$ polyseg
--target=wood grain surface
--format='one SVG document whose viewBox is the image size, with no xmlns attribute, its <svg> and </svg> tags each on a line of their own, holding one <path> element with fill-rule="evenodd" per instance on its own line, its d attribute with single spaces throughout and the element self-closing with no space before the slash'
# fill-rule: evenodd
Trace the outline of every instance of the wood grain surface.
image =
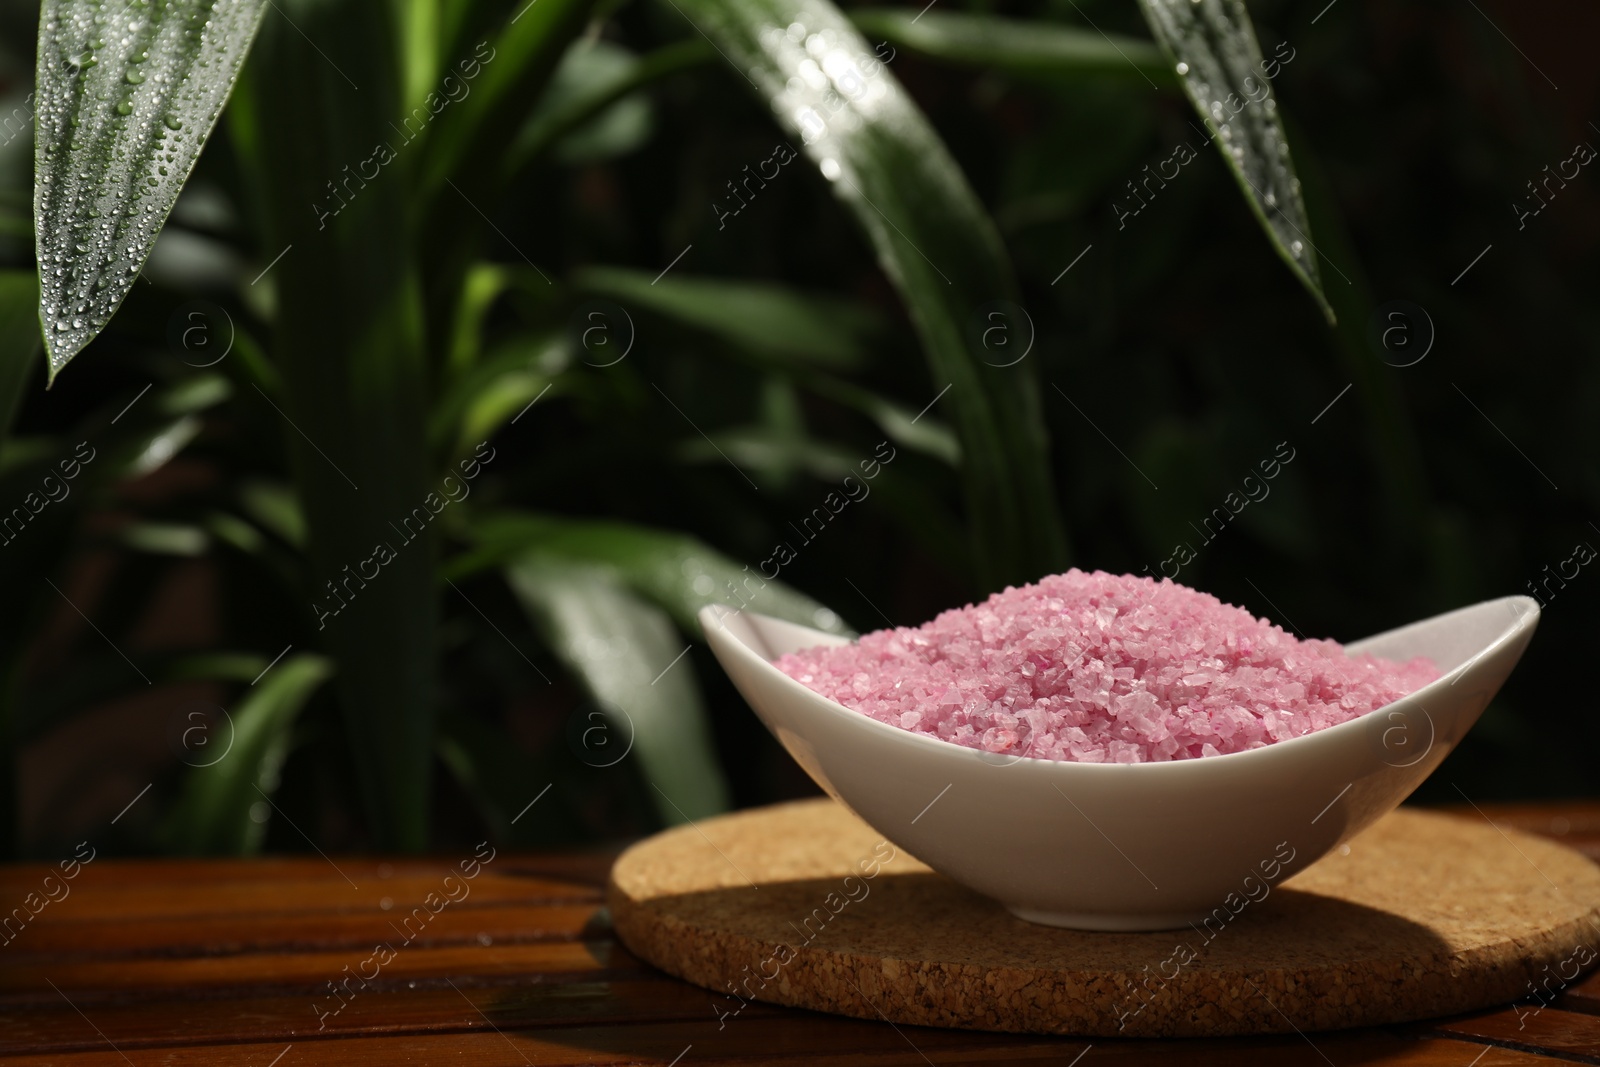
<svg viewBox="0 0 1600 1067">
<path fill-rule="evenodd" d="M 328 984 L 367 961 L 381 938 L 400 946 L 405 937 L 390 924 L 426 901 L 465 856 L 425 860 L 335 856 L 251 861 L 122 861 L 98 857 L 70 883 L 70 895 L 45 907 L 0 948 L 0 1057 L 6 1064 L 76 1067 L 168 1065 L 334 1065 L 454 1064 L 466 1067 L 602 1064 L 784 1064 L 897 1065 L 1001 1063 L 1159 1065 L 1490 1067 L 1513 1064 L 1600 1063 L 1600 978 L 1592 975 L 1554 993 L 1549 1004 L 1527 999 L 1470 1015 L 1368 1029 L 1237 1038 L 1150 1040 L 1025 1036 L 886 1024 L 755 1003 L 719 1023 L 716 997 L 641 962 L 617 942 L 602 906 L 602 891 L 613 855 L 501 855 L 483 867 L 465 898 L 447 905 L 364 986 L 356 985 L 338 1014 L 320 1017 L 314 1007 L 328 1003 Z M 1484 808 L 1496 823 L 1552 837 L 1600 860 L 1600 803 Z M 0 869 L 0 912 L 22 906 L 54 866 L 28 865 Z M 1468 807 L 1461 816 L 1482 826 L 1485 817 Z"/>
</svg>

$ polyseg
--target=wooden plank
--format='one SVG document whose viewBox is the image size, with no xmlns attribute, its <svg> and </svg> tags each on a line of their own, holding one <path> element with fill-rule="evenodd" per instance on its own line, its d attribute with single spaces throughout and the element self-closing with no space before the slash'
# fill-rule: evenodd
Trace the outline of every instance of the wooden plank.
<svg viewBox="0 0 1600 1067">
<path fill-rule="evenodd" d="M 1152 1063 L 1189 1067 L 1326 1067 L 1327 1062 L 1384 1067 L 1528 1067 L 1550 1061 L 1524 1052 L 1446 1039 L 1356 1033 L 1314 1035 L 1315 1046 L 1296 1036 L 1192 1042 L 1085 1041 L 902 1027 L 788 1011 L 774 1016 L 735 1022 L 721 1030 L 699 1023 L 650 1023 L 631 1026 L 579 1027 L 535 1031 L 493 1030 L 485 1022 L 459 1033 L 183 1047 L 139 1052 L 137 1063 L 181 1067 L 239 1064 L 282 1067 L 387 1067 L 399 1063 L 447 1063 L 461 1067 L 560 1067 L 636 1064 L 736 1067 L 760 1064 L 827 1064 L 831 1067 L 919 1067 L 923 1064 L 1013 1063 L 1072 1064 L 1082 1053 L 1084 1067 L 1113 1060 L 1130 1065 Z M 75 1054 L 26 1055 L 7 1061 L 20 1067 L 127 1067 L 127 1061 L 103 1042 Z M 82 1031 L 95 1037 L 86 1021 Z"/>
<path fill-rule="evenodd" d="M 612 970 L 487 975 L 487 968 L 456 969 L 424 979 L 391 978 L 392 964 L 369 989 L 356 988 L 346 1003 L 320 987 L 302 989 L 297 994 L 255 995 L 208 988 L 163 989 L 147 994 L 67 991 L 71 1005 L 47 985 L 26 995 L 14 994 L 0 1014 L 0 1055 L 22 1052 L 92 1050 L 79 1010 L 88 1014 L 108 1039 L 125 1049 L 148 1049 L 193 1044 L 322 1040 L 354 1034 L 387 1036 L 472 1030 L 485 1017 L 501 1030 L 518 1031 L 538 1027 L 574 1027 L 606 1020 L 617 1026 L 644 1021 L 681 1020 L 719 1032 L 714 1019 L 729 1001 L 646 968 L 632 974 Z M 1506 1040 L 1505 1027 L 1482 1026 L 1472 1019 L 1456 1022 L 1458 1039 Z M 745 1026 L 758 1016 L 806 1014 L 752 1002 L 727 1027 Z M 1518 1044 L 1536 1046 L 1537 1037 L 1520 1037 Z M 1151 1048 L 1157 1043 L 1133 1042 L 1134 1047 Z M 1312 1035 L 1320 1048 L 1326 1037 Z M 1352 1035 L 1332 1035 L 1342 1042 Z"/>
<path fill-rule="evenodd" d="M 123 1048 L 138 1065 L 244 1064 L 279 1067 L 447 1062 L 473 1067 L 656 1063 L 702 1064 L 825 1063 L 856 1067 L 934 1063 L 1071 1063 L 1087 1046 L 1079 1041 L 901 1027 L 753 1004 L 719 1028 L 709 992 L 659 975 L 611 941 L 596 903 L 611 855 L 501 856 L 472 881 L 469 899 L 449 904 L 318 1032 L 318 1006 L 338 1006 L 325 984 L 362 964 L 378 940 L 402 941 L 390 926 L 456 868 L 452 859 L 334 857 L 359 890 L 320 857 L 235 861 L 94 861 L 0 956 L 0 1053 L 8 1064 L 126 1067 Z M 1325 1067 L 1327 1062 L 1408 1067 L 1500 1067 L 1551 1062 L 1534 1049 L 1573 1062 L 1600 1063 L 1600 978 L 1597 972 L 1567 988 L 1556 1006 L 1535 1013 L 1536 1004 L 1382 1033 L 1372 1031 L 1200 1042 L 1096 1041 L 1081 1067 L 1115 1058 L 1125 1063 Z M 1600 856 L 1600 804 L 1483 807 L 1495 824 L 1542 833 Z M 31 865 L 0 870 L 0 908 L 34 890 L 53 867 Z"/>
<path fill-rule="evenodd" d="M 43 964 L 25 961 L 0 969 L 0 992 L 7 993 L 7 1005 L 44 998 L 53 984 L 73 998 L 138 997 L 153 999 L 191 991 L 198 996 L 238 996 L 278 989 L 322 990 L 328 982 L 343 978 L 346 972 L 370 971 L 371 947 L 351 950 L 181 958 L 85 959 Z M 613 942 L 559 942 L 406 948 L 395 938 L 396 956 L 380 969 L 377 981 L 385 985 L 432 978 L 473 976 L 482 981 L 531 980 L 558 974 L 590 974 L 594 980 L 641 975 L 645 966 Z"/>
<path fill-rule="evenodd" d="M 101 852 L 84 869 L 115 868 L 119 885 L 193 886 L 220 882 L 343 881 L 326 860 L 314 854 L 234 859 L 114 859 Z M 604 851 L 537 854 L 497 851 L 487 869 L 497 872 L 588 885 L 602 885 L 617 850 Z M 396 877 L 433 877 L 456 869 L 460 859 L 472 854 L 464 850 L 461 857 L 369 856 L 340 855 L 333 857 L 339 868 L 359 881 L 363 877 L 375 881 Z M 59 872 L 56 861 L 0 866 L 0 890 L 32 888 L 46 874 Z"/>
<path fill-rule="evenodd" d="M 176 956 L 370 948 L 380 941 L 397 941 L 396 929 L 410 913 L 398 905 L 388 910 L 376 909 L 347 912 L 257 912 L 177 918 L 71 920 L 69 910 L 44 914 L 3 949 L 7 964 L 26 962 L 38 964 L 84 958 L 107 960 L 137 955 Z M 478 906 L 471 899 L 433 914 L 411 946 L 452 944 L 526 942 L 605 938 L 597 902 L 546 905 L 498 904 Z"/>
<path fill-rule="evenodd" d="M 85 1026 L 79 1008 L 89 1015 L 108 1041 L 125 1050 L 195 1044 L 254 1042 L 270 1043 L 371 1034 L 453 1032 L 481 1026 L 485 1017 L 503 1030 L 590 1025 L 604 1021 L 622 1024 L 650 1021 L 714 1022 L 724 1002 L 711 993 L 661 975 L 603 980 L 580 974 L 551 976 L 490 988 L 473 978 L 432 979 L 358 992 L 345 1002 L 311 991 L 292 996 L 252 996 L 223 999 L 172 996 L 158 1001 L 94 1000 L 74 994 L 71 1005 L 48 987 L 37 1002 L 0 1011 L 0 1054 L 91 1049 L 100 1040 Z M 741 1022 L 787 1009 L 752 1003 L 737 1018 Z"/>
<path fill-rule="evenodd" d="M 100 851 L 92 861 L 82 866 L 82 872 L 113 871 L 116 884 L 129 888 L 156 886 L 183 889 L 224 883 L 343 882 L 331 862 L 317 855 L 203 860 L 113 858 Z M 431 877 L 455 865 L 436 858 L 410 858 L 389 860 L 382 857 L 337 856 L 337 867 L 360 880 L 378 881 L 392 876 Z M 46 874 L 60 874 L 57 863 L 24 863 L 0 868 L 0 891 L 32 889 Z"/>
<path fill-rule="evenodd" d="M 1438 1035 L 1465 1037 L 1508 1046 L 1540 1051 L 1580 1062 L 1600 1064 L 1600 1017 L 1547 1007 L 1540 1010 L 1536 1002 L 1490 1013 L 1436 1022 L 1430 1025 L 1430 1032 Z"/>
<path fill-rule="evenodd" d="M 1600 970 L 1596 970 L 1565 990 L 1557 1003 L 1563 1009 L 1591 1014 L 1600 1014 Z M 1591 946 L 1600 949 L 1600 942 Z"/>
<path fill-rule="evenodd" d="M 228 881 L 182 886 L 153 883 L 120 884 L 113 868 L 83 870 L 60 901 L 33 905 L 38 914 L 32 921 L 80 921 L 266 914 L 378 912 L 388 900 L 391 910 L 406 911 L 423 903 L 430 893 L 441 899 L 452 893 L 457 899 L 452 908 L 472 902 L 540 904 L 599 900 L 595 887 L 539 877 L 511 877 L 487 870 L 469 882 L 442 870 L 432 874 L 355 881 L 329 880 Z M 24 893 L 0 898 L 0 918 L 25 905 Z"/>
</svg>

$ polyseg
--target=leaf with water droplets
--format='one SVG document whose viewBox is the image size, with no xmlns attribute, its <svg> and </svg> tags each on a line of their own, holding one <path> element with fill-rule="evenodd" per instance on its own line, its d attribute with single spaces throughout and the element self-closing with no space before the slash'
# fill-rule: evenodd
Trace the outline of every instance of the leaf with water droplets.
<svg viewBox="0 0 1600 1067">
<path fill-rule="evenodd" d="M 1306 211 L 1271 84 L 1284 65 L 1295 57 L 1292 47 L 1286 57 L 1278 50 L 1271 60 L 1264 59 L 1243 0 L 1139 0 L 1146 19 L 1180 77 L 1185 90 L 1240 185 L 1250 207 L 1283 259 L 1315 298 L 1331 324 L 1335 315 L 1324 293 Z"/>
<path fill-rule="evenodd" d="M 868 237 L 880 265 L 906 303 L 932 373 L 926 383 L 929 399 L 949 412 L 961 445 L 961 469 L 979 586 L 984 593 L 1064 568 L 1065 536 L 1056 505 L 1034 362 L 1016 366 L 1032 348 L 1032 322 L 1019 306 L 1010 259 L 991 219 L 937 133 L 887 66 L 893 55 L 874 48 L 830 0 L 672 0 L 672 8 L 708 39 L 772 112 L 789 139 L 773 151 L 771 166 L 782 166 L 803 152 Z"/>
<path fill-rule="evenodd" d="M 45 0 L 41 10 L 36 81 L 35 225 L 40 281 L 39 311 L 51 378 L 103 328 L 129 291 L 225 103 L 266 5 L 266 0 L 144 0 L 130 3 L 89 0 Z"/>
</svg>

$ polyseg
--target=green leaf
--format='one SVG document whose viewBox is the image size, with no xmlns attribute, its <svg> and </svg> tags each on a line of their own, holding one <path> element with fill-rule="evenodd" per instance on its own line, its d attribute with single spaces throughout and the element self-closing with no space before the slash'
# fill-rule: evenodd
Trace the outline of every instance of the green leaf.
<svg viewBox="0 0 1600 1067">
<path fill-rule="evenodd" d="M 478 71 L 466 96 L 440 111 L 428 128 L 421 187 L 426 193 L 454 197 L 458 194 L 442 189 L 454 176 L 471 191 L 493 192 L 488 176 L 498 174 L 500 157 L 533 99 L 537 98 L 568 44 L 583 25 L 593 0 L 545 0 L 520 6 L 520 12 L 497 31 L 492 31 L 472 51 L 453 60 Z"/>
<path fill-rule="evenodd" d="M 425 406 L 430 386 L 416 242 L 416 171 L 425 164 L 422 147 L 395 140 L 391 156 L 375 156 L 375 141 L 403 115 L 402 35 L 392 0 L 273 0 L 283 13 L 267 20 L 230 109 L 230 133 L 254 199 L 249 208 L 263 237 L 263 261 L 281 257 L 270 273 L 277 293 L 272 352 L 284 389 L 274 401 L 250 388 L 264 418 L 284 436 L 307 534 L 305 616 L 337 665 L 336 685 L 371 836 L 377 848 L 417 851 L 427 845 L 434 752 L 439 607 L 435 567 L 437 523 L 403 537 L 395 529 L 438 485 L 425 434 Z M 347 179 L 365 160 L 383 167 L 378 179 Z M 348 183 L 341 198 L 329 188 L 336 177 Z"/>
<path fill-rule="evenodd" d="M 1140 0 L 1141 8 L 1158 41 L 1181 76 L 1183 87 L 1241 188 L 1250 207 L 1281 257 L 1317 302 L 1331 325 L 1336 317 L 1322 286 L 1308 219 L 1271 83 L 1290 56 L 1264 60 L 1243 0 Z"/>
<path fill-rule="evenodd" d="M 743 566 L 691 536 L 618 522 L 587 520 L 526 513 L 502 513 L 477 515 L 469 525 L 479 547 L 445 566 L 445 577 L 457 579 L 500 564 L 527 552 L 536 552 L 541 558 L 568 560 L 572 565 L 600 569 L 667 611 L 684 631 L 699 636 L 698 610 L 710 604 L 748 606 L 751 610 L 833 633 L 847 632 L 840 618 L 825 606 L 778 581 L 762 577 L 759 566 Z"/>
<path fill-rule="evenodd" d="M 669 45 L 643 57 L 623 62 L 595 59 L 604 53 L 593 50 L 600 43 L 582 39 L 571 47 L 558 68 L 554 80 L 507 153 L 505 171 L 513 176 L 557 144 L 565 151 L 570 139 L 591 123 L 604 123 L 637 90 L 668 75 L 707 63 L 717 56 L 705 41 L 698 37 Z"/>
<path fill-rule="evenodd" d="M 167 385 L 128 390 L 74 428 L 59 441 L 11 438 L 0 449 L 0 473 L 10 474 L 14 469 L 43 460 L 47 466 L 73 455 L 82 463 L 83 477 L 69 487 L 71 494 L 67 499 L 81 500 L 87 487 L 103 488 L 125 479 L 143 476 L 163 466 L 195 438 L 202 426 L 201 414 L 230 397 L 232 387 L 226 378 L 213 374 L 198 374 Z"/>
<path fill-rule="evenodd" d="M 258 480 L 246 480 L 239 486 L 238 493 L 240 507 L 254 521 L 296 548 L 303 548 L 306 542 L 305 516 L 291 487 L 281 483 Z"/>
<path fill-rule="evenodd" d="M 398 0 L 396 20 L 402 58 L 402 97 L 407 107 L 424 103 L 427 94 L 441 79 L 439 50 L 443 36 L 441 0 Z"/>
<path fill-rule="evenodd" d="M 32 271 L 2 271 L 0 275 L 0 438 L 8 433 L 14 420 L 40 345 L 40 336 L 36 313 L 38 298 L 37 275 Z"/>
<path fill-rule="evenodd" d="M 607 744 L 632 743 L 624 752 L 642 765 L 643 773 L 659 793 L 658 810 L 664 822 L 674 824 L 715 814 L 728 808 L 728 791 L 716 761 L 714 744 L 691 665 L 682 661 L 689 648 L 666 613 L 637 596 L 603 569 L 576 565 L 569 560 L 529 551 L 513 561 L 506 571 L 512 589 L 554 652 L 583 684 L 607 718 Z M 617 758 L 609 748 L 594 757 L 607 762 Z"/>
<path fill-rule="evenodd" d="M 955 161 L 901 86 L 839 9 L 821 0 L 672 0 L 675 6 L 728 57 L 735 76 L 749 83 L 820 171 L 866 233 L 885 272 L 905 300 L 931 371 L 926 401 L 944 403 L 961 442 L 963 487 L 979 583 L 985 591 L 1061 569 L 1066 559 L 1065 540 L 1049 468 L 1046 434 L 1031 363 L 985 361 L 979 340 L 996 302 L 1016 303 L 1013 271 L 994 227 Z"/>
<path fill-rule="evenodd" d="M 401 122 L 407 131 L 400 152 L 411 152 L 416 161 L 417 187 L 405 209 L 421 220 L 418 261 L 429 352 L 448 353 L 463 280 L 480 253 L 479 245 L 490 229 L 504 190 L 506 152 L 570 42 L 582 30 L 594 0 L 541 0 L 505 6 L 504 22 L 492 27 L 472 18 L 474 29 L 465 33 L 454 57 L 446 57 L 454 89 L 431 97 L 435 104 L 414 111 Z M 493 235 L 497 248 L 505 248 L 504 232 Z M 527 255 L 512 246 L 519 260 Z M 421 133 L 409 132 L 420 123 Z"/>
<path fill-rule="evenodd" d="M 893 443 L 937 458 L 953 467 L 960 466 L 960 442 L 947 426 L 938 420 L 849 382 L 825 376 L 816 376 L 803 380 L 806 387 L 819 394 L 851 407 L 872 419 Z"/>
<path fill-rule="evenodd" d="M 209 538 L 204 528 L 189 524 L 133 521 L 118 531 L 118 539 L 130 548 L 152 554 L 196 558 L 203 556 L 209 547 Z"/>
<path fill-rule="evenodd" d="M 761 476 L 761 483 L 784 491 L 801 472 L 820 482 L 836 483 L 856 472 L 861 450 L 813 438 L 804 432 L 768 421 L 710 431 L 706 436 L 688 433 L 673 448 L 674 457 L 681 462 L 713 466 L 731 461 L 741 469 L 752 469 Z"/>
<path fill-rule="evenodd" d="M 39 306 L 51 378 L 104 328 L 132 286 L 227 99 L 266 6 L 263 0 L 184 0 L 107 6 L 96 0 L 47 0 L 42 4 L 36 73 L 35 218 L 37 257 L 43 282 Z"/>
<path fill-rule="evenodd" d="M 867 362 L 871 340 L 882 332 L 882 322 L 870 310 L 855 302 L 829 296 L 797 293 L 792 287 L 722 278 L 666 277 L 657 280 L 649 273 L 610 267 L 594 267 L 574 272 L 573 285 L 582 291 L 609 296 L 620 302 L 625 310 L 646 309 L 713 334 L 735 347 L 781 361 L 834 369 L 854 369 Z"/>
<path fill-rule="evenodd" d="M 429 417 L 429 442 L 454 459 L 477 443 L 486 440 L 508 421 L 515 418 L 531 402 L 542 397 L 558 376 L 554 368 L 565 362 L 567 339 L 565 335 L 523 335 L 511 340 L 474 366 L 439 399 Z M 546 402 L 560 393 L 556 389 Z"/>
<path fill-rule="evenodd" d="M 1139 84 L 1176 85 L 1176 77 L 1171 66 L 1153 42 L 1036 20 L 1012 20 L 988 15 L 907 9 L 856 9 L 849 12 L 853 22 L 870 39 L 880 39 L 934 59 L 994 71 L 1030 81 L 1052 85 L 1123 80 Z"/>
<path fill-rule="evenodd" d="M 333 671 L 329 660 L 311 653 L 300 653 L 282 660 L 247 690 L 243 700 L 215 722 L 198 717 L 179 740 L 188 766 L 182 795 L 171 813 L 168 829 L 174 850 L 189 854 L 248 854 L 258 851 L 266 829 L 266 821 L 251 818 L 251 809 L 276 792 L 280 767 L 289 750 L 293 724 L 310 696 Z"/>
<path fill-rule="evenodd" d="M 484 324 L 491 308 L 513 283 L 513 274 L 507 267 L 492 263 L 477 263 L 467 270 L 462 280 L 460 297 L 457 305 L 446 369 L 448 378 L 456 378 L 473 365 L 482 350 Z"/>
<path fill-rule="evenodd" d="M 572 112 L 578 101 L 611 94 L 614 85 L 632 82 L 640 60 L 625 48 L 600 39 L 586 37 L 576 40 L 563 57 L 541 99 L 541 113 L 532 118 L 536 138 L 549 129 L 544 123 Z M 592 113 L 585 125 L 568 131 L 554 146 L 556 160 L 566 165 L 579 165 L 622 156 L 640 146 L 652 133 L 655 115 L 648 96 L 628 95 L 614 100 L 606 109 Z"/>
<path fill-rule="evenodd" d="M 233 388 L 225 377 L 207 372 L 143 390 L 130 389 L 81 424 L 63 443 L 50 446 L 63 455 L 71 451 L 83 461 L 84 473 L 74 495 L 88 484 L 102 489 L 120 481 L 149 474 L 165 465 L 197 436 L 203 424 L 200 415 L 228 399 Z M 22 442 L 14 440 L 0 457 L 0 467 L 7 467 L 20 454 Z M 82 442 L 77 449 L 70 448 L 66 442 Z"/>
</svg>

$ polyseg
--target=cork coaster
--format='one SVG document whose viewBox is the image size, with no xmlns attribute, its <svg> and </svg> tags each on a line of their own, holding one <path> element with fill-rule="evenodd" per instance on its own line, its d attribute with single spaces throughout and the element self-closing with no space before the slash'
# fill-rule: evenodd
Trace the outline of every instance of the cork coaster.
<svg viewBox="0 0 1600 1067">
<path fill-rule="evenodd" d="M 709 1011 L 726 1021 L 752 999 L 904 1024 L 1089 1036 L 1197 1036 L 1320 1030 L 1394 1023 L 1500 1005 L 1537 995 L 1547 1002 L 1596 960 L 1600 947 L 1600 867 L 1567 848 L 1472 819 L 1402 809 L 1258 900 L 1236 897 L 1200 927 L 1144 933 L 1080 932 L 1031 924 L 925 867 L 832 800 L 820 799 L 746 811 L 663 832 L 626 850 L 612 869 L 607 899 L 618 936 L 633 953 L 670 973 L 711 990 Z"/>
</svg>

